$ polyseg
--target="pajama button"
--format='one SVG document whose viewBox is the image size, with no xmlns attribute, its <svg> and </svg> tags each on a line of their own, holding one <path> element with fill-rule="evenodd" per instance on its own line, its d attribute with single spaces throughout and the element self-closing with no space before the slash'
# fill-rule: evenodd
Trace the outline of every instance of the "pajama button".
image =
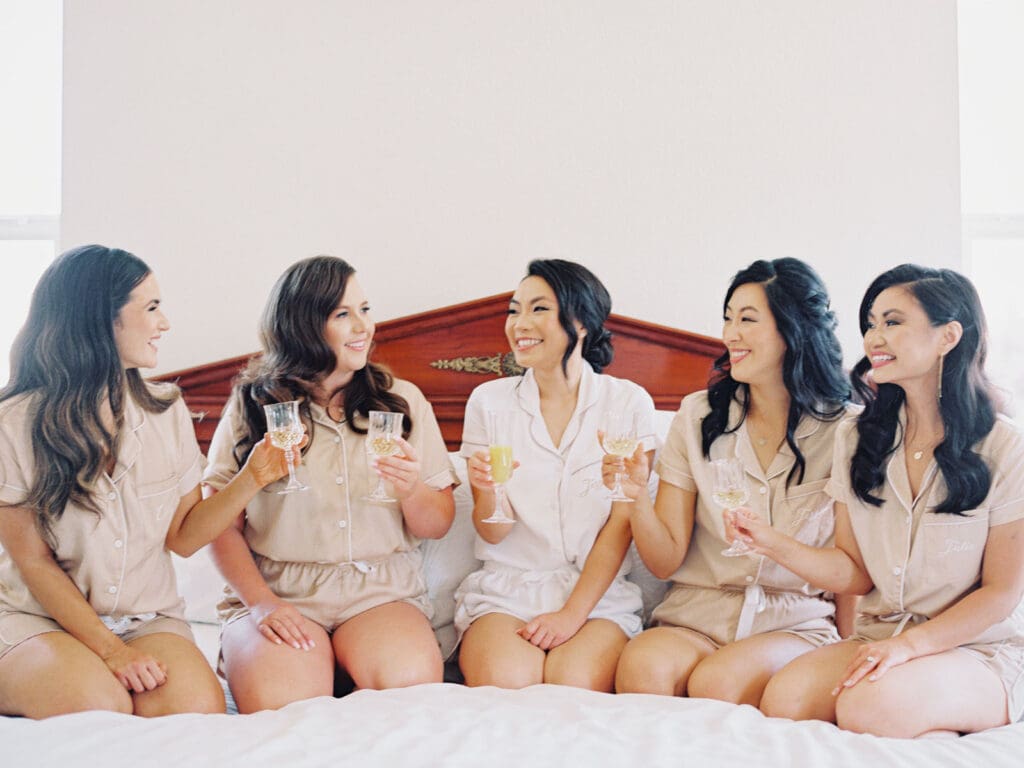
<svg viewBox="0 0 1024 768">
<path fill-rule="evenodd" d="M 892 569 L 893 574 L 898 576 L 902 573 L 902 569 L 898 566 L 897 566 Z"/>
<path fill-rule="evenodd" d="M 120 539 L 115 539 L 114 544 L 115 548 L 122 548 L 124 542 Z"/>
<path fill-rule="evenodd" d="M 745 577 L 745 581 L 748 583 L 752 583 L 754 581 L 754 577 L 749 575 Z"/>
<path fill-rule="evenodd" d="M 114 500 L 117 498 L 117 494 L 115 492 L 111 492 L 107 494 L 107 498 L 110 500 Z"/>
<path fill-rule="evenodd" d="M 348 523 L 344 520 L 339 520 L 338 523 L 338 527 L 342 529 L 346 528 Z"/>
<path fill-rule="evenodd" d="M 767 493 L 767 489 L 765 486 L 761 486 L 758 490 L 759 494 L 763 495 Z"/>
<path fill-rule="evenodd" d="M 338 475 L 335 479 L 336 484 L 339 485 L 343 484 L 344 480 L 343 476 Z"/>
<path fill-rule="evenodd" d="M 109 586 L 107 590 L 108 594 L 116 594 L 117 590 L 118 589 L 114 586 Z"/>
<path fill-rule="evenodd" d="M 333 439 L 336 444 L 341 442 L 341 437 L 336 435 Z"/>
</svg>

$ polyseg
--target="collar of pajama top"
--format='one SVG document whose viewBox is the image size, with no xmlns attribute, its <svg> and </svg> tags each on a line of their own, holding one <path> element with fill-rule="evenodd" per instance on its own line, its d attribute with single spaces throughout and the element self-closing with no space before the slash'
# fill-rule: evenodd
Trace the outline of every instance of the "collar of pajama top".
<svg viewBox="0 0 1024 768">
<path fill-rule="evenodd" d="M 902 440 L 887 460 L 884 483 L 872 493 L 884 501 L 880 508 L 865 503 L 851 494 L 848 472 L 829 489 L 847 505 L 854 534 L 874 587 L 860 602 L 859 610 L 866 622 L 891 621 L 899 632 L 909 623 L 934 617 L 980 585 L 982 561 L 990 527 L 1024 517 L 1024 483 L 1021 479 L 1024 445 L 1019 433 L 1000 417 L 990 433 L 975 449 L 992 470 L 992 485 L 988 495 L 979 506 L 960 515 L 935 512 L 935 508 L 946 497 L 948 490 L 934 458 L 928 464 L 916 499 L 912 493 L 907 470 L 907 454 Z M 1001 639 L 1024 631 L 1024 603 L 1007 619 L 990 628 L 978 642 L 991 638 Z M 837 439 L 836 461 L 848 468 L 857 440 L 856 423 L 845 423 Z M 899 434 L 905 434 L 905 411 L 901 409 Z"/>
<path fill-rule="evenodd" d="M 725 557 L 720 554 L 726 546 L 722 510 L 711 500 L 713 479 L 710 461 L 704 458 L 701 443 L 701 423 L 709 409 L 706 390 L 686 397 L 672 425 L 659 462 L 663 477 L 673 484 L 696 493 L 695 525 L 689 549 L 683 562 L 672 578 L 675 583 L 695 586 L 746 590 L 752 586 L 816 595 L 821 593 L 795 574 L 770 560 L 759 556 Z M 720 435 L 711 446 L 710 459 L 737 457 L 744 466 L 750 491 L 747 507 L 781 531 L 813 546 L 830 544 L 834 529 L 831 501 L 824 490 L 831 470 L 834 433 L 839 420 L 826 423 L 806 414 L 797 425 L 794 436 L 804 456 L 805 470 L 802 482 L 787 485 L 787 477 L 795 462 L 795 455 L 787 442 L 783 442 L 767 470 L 761 469 L 745 421 L 733 432 Z M 730 406 L 729 425 L 737 425 L 742 415 L 742 403 L 734 401 Z"/>
<path fill-rule="evenodd" d="M 178 594 L 171 560 L 165 546 L 166 534 L 181 497 L 198 484 L 203 464 L 186 406 L 180 399 L 162 414 L 146 413 L 128 396 L 125 406 L 125 425 L 113 472 L 100 475 L 93 496 L 100 508 L 100 516 L 70 504 L 54 526 L 55 558 L 99 615 L 114 616 L 154 613 L 182 617 L 183 604 Z M 0 599 L 14 609 L 42 615 L 48 615 L 8 566 L 6 555 L 0 552 Z M 27 439 L 28 409 L 5 414 L 5 418 L 22 418 Z M 30 457 L 19 457 L 22 467 L 32 466 Z M 22 477 L 23 486 L 30 484 Z"/>
<path fill-rule="evenodd" d="M 487 447 L 485 415 L 488 410 L 511 410 L 516 413 L 513 442 L 513 457 L 519 464 L 506 488 L 517 517 L 517 521 L 503 541 L 493 546 L 476 537 L 476 554 L 479 559 L 527 571 L 548 572 L 563 568 L 580 570 L 610 511 L 610 502 L 600 474 L 604 453 L 597 436 L 604 410 L 614 408 L 639 412 L 638 434 L 646 450 L 654 450 L 654 407 L 649 395 L 635 383 L 594 372 L 589 365 L 583 367 L 577 403 L 558 446 L 553 443 L 541 411 L 539 390 L 532 369 L 523 376 L 495 380 L 476 387 L 467 404 L 465 427 L 461 452 L 466 458 Z"/>
</svg>

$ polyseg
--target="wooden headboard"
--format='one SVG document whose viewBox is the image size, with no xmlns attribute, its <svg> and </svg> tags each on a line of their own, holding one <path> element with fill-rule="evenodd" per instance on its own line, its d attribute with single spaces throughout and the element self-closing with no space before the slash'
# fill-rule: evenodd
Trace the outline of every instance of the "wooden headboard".
<svg viewBox="0 0 1024 768">
<path fill-rule="evenodd" d="M 397 376 L 415 382 L 431 402 L 449 448 L 455 450 L 460 442 L 465 403 L 472 389 L 489 378 L 513 373 L 514 363 L 504 335 L 504 321 L 511 293 L 507 293 L 384 322 L 377 325 L 373 360 L 387 365 Z M 716 339 L 612 314 L 606 326 L 612 333 L 616 357 L 605 372 L 637 382 L 650 392 L 658 409 L 675 410 L 684 395 L 706 387 L 712 361 L 724 351 L 721 342 Z M 205 454 L 231 389 L 232 380 L 249 358 L 250 354 L 160 376 L 161 380 L 177 382 L 195 419 L 198 439 Z"/>
</svg>

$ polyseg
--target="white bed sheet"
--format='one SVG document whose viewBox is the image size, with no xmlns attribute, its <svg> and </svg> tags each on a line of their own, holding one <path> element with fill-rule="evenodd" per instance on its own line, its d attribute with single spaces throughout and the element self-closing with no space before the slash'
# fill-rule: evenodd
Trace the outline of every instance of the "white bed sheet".
<svg viewBox="0 0 1024 768">
<path fill-rule="evenodd" d="M 256 767 L 330 766 L 514 766 L 521 768 L 544 766 L 787 766 L 813 768 L 848 766 L 859 768 L 959 766 L 1014 767 L 1024 764 L 1024 723 L 958 739 L 909 741 L 850 734 L 822 722 L 797 723 L 766 718 L 753 708 L 705 700 L 676 699 L 646 695 L 608 695 L 543 684 L 519 691 L 436 684 L 391 691 L 359 691 L 341 699 L 321 698 L 295 703 L 279 711 L 247 715 L 181 715 L 152 720 L 95 711 L 37 722 L 0 717 L 0 763 L 4 766 L 123 766 Z"/>
</svg>

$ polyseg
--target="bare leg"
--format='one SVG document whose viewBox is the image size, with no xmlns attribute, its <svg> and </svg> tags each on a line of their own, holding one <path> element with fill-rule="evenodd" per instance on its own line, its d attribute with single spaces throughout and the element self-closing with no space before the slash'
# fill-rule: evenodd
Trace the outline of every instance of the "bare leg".
<svg viewBox="0 0 1024 768">
<path fill-rule="evenodd" d="M 349 673 L 358 688 L 379 689 L 402 687 L 424 683 L 442 682 L 443 663 L 436 638 L 426 617 L 417 607 L 405 602 L 390 602 L 370 609 L 348 620 L 334 631 L 332 641 L 337 661 Z"/>
<path fill-rule="evenodd" d="M 753 636 L 728 644 L 700 661 L 691 673 L 688 685 L 688 695 L 692 697 L 710 698 L 738 704 L 758 706 L 765 688 L 770 678 L 792 660 L 814 649 L 811 643 L 793 634 L 784 632 L 773 632 Z"/>
<path fill-rule="evenodd" d="M 800 720 L 816 719 L 831 722 L 836 722 L 836 697 L 831 692 L 840 683 L 843 672 L 857 653 L 860 643 L 853 641 L 846 641 L 822 647 L 798 657 L 771 678 L 764 691 L 759 708 L 768 716 Z"/>
<path fill-rule="evenodd" d="M 489 613 L 479 618 L 469 627 L 462 639 L 459 663 L 468 686 L 492 685 L 497 687 L 518 689 L 543 682 L 546 656 L 545 652 L 517 635 L 515 631 L 527 623 L 510 615 L 499 613 Z"/>
<path fill-rule="evenodd" d="M 132 641 L 129 645 L 164 662 L 167 668 L 167 681 L 162 685 L 150 691 L 132 694 L 135 714 L 146 717 L 190 712 L 203 713 L 225 713 L 225 703 L 223 691 L 211 667 L 197 646 L 185 638 L 173 633 L 157 633 L 143 636 Z"/>
<path fill-rule="evenodd" d="M 1006 691 L 996 674 L 968 653 L 954 649 L 943 653 L 920 657 L 890 669 L 877 681 L 862 680 L 839 695 L 836 709 L 838 726 L 843 729 L 882 736 L 909 738 L 932 734 L 938 731 L 975 732 L 1006 724 L 1008 720 Z"/>
<path fill-rule="evenodd" d="M 586 622 L 577 634 L 561 645 L 548 651 L 544 669 L 544 682 L 607 692 L 613 692 L 617 662 L 628 640 L 627 636 L 616 623 L 605 619 L 593 619 Z"/>
<path fill-rule="evenodd" d="M 61 630 L 38 635 L 21 643 L 0 659 L 0 713 L 39 719 L 59 715 L 92 710 L 103 710 L 132 714 L 132 696 L 117 680 L 100 657 L 75 638 Z"/>
<path fill-rule="evenodd" d="M 649 629 L 631 640 L 625 647 L 621 655 L 616 673 L 616 690 L 620 693 L 654 693 L 679 696 L 686 695 L 688 681 L 692 671 L 700 661 L 715 651 L 715 646 L 703 636 L 682 628 L 663 626 Z"/>
<path fill-rule="evenodd" d="M 323 628 L 304 617 L 304 631 L 315 642 L 315 647 L 309 651 L 298 650 L 286 644 L 276 645 L 261 634 L 251 616 L 243 616 L 228 624 L 222 633 L 222 650 L 226 675 L 239 712 L 244 714 L 267 709 L 276 709 L 294 701 L 332 694 L 335 663 L 330 640 Z"/>
</svg>

